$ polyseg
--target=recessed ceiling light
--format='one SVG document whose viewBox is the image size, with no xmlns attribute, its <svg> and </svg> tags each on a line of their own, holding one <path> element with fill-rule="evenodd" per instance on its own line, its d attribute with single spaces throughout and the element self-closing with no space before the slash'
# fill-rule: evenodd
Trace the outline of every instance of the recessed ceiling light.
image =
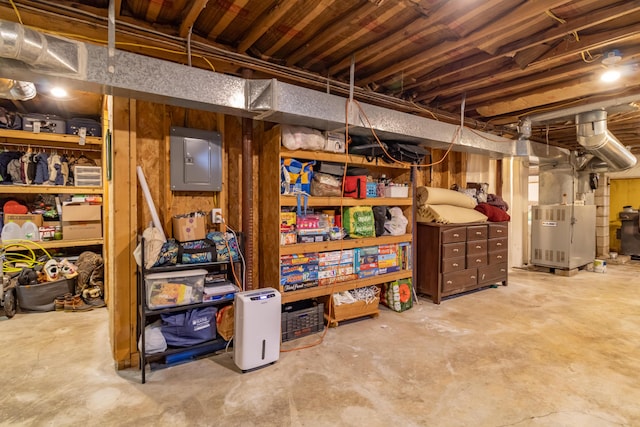
<svg viewBox="0 0 640 427">
<path fill-rule="evenodd" d="M 59 87 L 55 87 L 50 90 L 51 95 L 57 98 L 64 98 L 68 96 L 68 95 L 67 91 L 63 88 Z"/>
<path fill-rule="evenodd" d="M 610 83 L 611 82 L 617 81 L 620 77 L 621 75 L 619 71 L 615 69 L 610 69 L 603 73 L 600 79 L 604 82 Z"/>
</svg>

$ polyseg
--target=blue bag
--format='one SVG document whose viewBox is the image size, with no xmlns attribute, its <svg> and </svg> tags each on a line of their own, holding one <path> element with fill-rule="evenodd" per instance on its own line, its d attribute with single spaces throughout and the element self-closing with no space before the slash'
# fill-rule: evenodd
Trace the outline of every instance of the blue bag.
<svg viewBox="0 0 640 427">
<path fill-rule="evenodd" d="M 162 322 L 161 331 L 166 341 L 168 346 L 179 347 L 186 347 L 212 340 L 216 338 L 216 318 L 217 308 L 213 306 L 209 306 L 176 313 L 162 314 L 161 317 Z"/>
</svg>

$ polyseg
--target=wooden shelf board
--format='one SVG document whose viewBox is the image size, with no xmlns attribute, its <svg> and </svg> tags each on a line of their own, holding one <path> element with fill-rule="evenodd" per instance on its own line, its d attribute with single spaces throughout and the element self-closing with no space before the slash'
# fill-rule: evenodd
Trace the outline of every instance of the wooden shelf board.
<svg viewBox="0 0 640 427">
<path fill-rule="evenodd" d="M 0 194 L 38 194 L 42 193 L 51 194 L 102 194 L 104 191 L 102 187 L 72 186 L 67 186 L 29 185 L 15 185 L 0 185 Z"/>
<path fill-rule="evenodd" d="M 349 154 L 333 153 L 321 151 L 289 150 L 282 148 L 280 154 L 281 158 L 292 158 L 309 160 L 326 161 L 341 163 L 346 163 L 350 165 L 354 165 L 370 167 L 404 169 L 410 169 L 411 165 L 404 163 L 388 163 L 382 160 L 377 160 L 369 161 L 364 156 Z"/>
<path fill-rule="evenodd" d="M 374 285 L 406 278 L 411 278 L 413 274 L 411 270 L 404 270 L 398 272 L 375 276 L 367 278 L 350 281 L 327 286 L 320 286 L 288 292 L 282 292 L 282 303 L 286 303 L 324 296 L 339 292 L 347 291 L 353 289 Z"/>
<path fill-rule="evenodd" d="M 409 197 L 407 198 L 371 198 L 361 199 L 334 197 L 327 197 L 309 196 L 308 198 L 307 205 L 312 207 L 329 206 L 336 208 L 342 206 L 346 207 L 351 206 L 411 206 L 413 203 L 413 199 Z M 297 196 L 287 195 L 280 195 L 280 206 L 298 206 Z"/>
<path fill-rule="evenodd" d="M 42 248 L 48 249 L 53 248 L 79 247 L 83 246 L 102 245 L 104 240 L 100 238 L 95 239 L 65 240 L 40 241 L 32 242 L 27 240 L 11 241 L 4 241 L 2 247 L 6 250 L 24 250 L 31 249 L 36 250 Z"/>
<path fill-rule="evenodd" d="M 331 251 L 345 249 L 351 249 L 359 247 L 374 246 L 412 241 L 412 234 L 406 234 L 398 236 L 383 236 L 371 238 L 351 239 L 309 243 L 302 243 L 280 246 L 280 254 L 285 255 L 302 253 Z"/>
<path fill-rule="evenodd" d="M 77 135 L 46 133 L 36 133 L 19 130 L 0 130 L 0 142 L 9 143 L 16 143 L 29 144 L 29 141 L 39 144 L 44 142 L 47 143 L 59 143 L 74 144 L 80 147 L 84 147 L 79 144 L 79 136 Z M 102 138 L 89 136 L 85 138 L 85 145 L 102 145 Z"/>
</svg>

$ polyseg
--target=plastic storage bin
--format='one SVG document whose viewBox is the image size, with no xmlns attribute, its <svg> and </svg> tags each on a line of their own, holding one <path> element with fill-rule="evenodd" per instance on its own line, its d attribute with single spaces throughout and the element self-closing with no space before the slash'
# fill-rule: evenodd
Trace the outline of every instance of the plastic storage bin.
<svg viewBox="0 0 640 427">
<path fill-rule="evenodd" d="M 323 330 L 324 326 L 324 304 L 320 303 L 314 307 L 288 312 L 283 312 L 281 316 L 282 340 L 283 342 L 303 337 Z"/>
<path fill-rule="evenodd" d="M 75 186 L 95 186 L 100 187 L 102 184 L 102 174 L 101 167 L 97 166 L 74 166 L 74 182 Z"/>
<path fill-rule="evenodd" d="M 408 197 L 408 193 L 409 187 L 407 186 L 388 186 L 386 187 L 385 188 L 385 197 L 398 198 L 404 198 Z"/>
<path fill-rule="evenodd" d="M 369 182 L 366 184 L 367 194 L 367 198 L 373 198 L 378 197 L 378 184 L 374 182 Z"/>
<path fill-rule="evenodd" d="M 187 271 L 177 271 L 162 273 L 154 273 L 145 276 L 145 281 L 147 304 L 148 309 L 157 309 L 199 303 L 203 301 L 203 294 L 205 278 L 207 270 L 201 269 L 196 269 Z"/>
</svg>

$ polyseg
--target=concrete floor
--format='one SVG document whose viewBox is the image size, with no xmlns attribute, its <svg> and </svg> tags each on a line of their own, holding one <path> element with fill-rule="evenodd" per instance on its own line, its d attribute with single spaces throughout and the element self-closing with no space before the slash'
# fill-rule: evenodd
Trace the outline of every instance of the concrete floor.
<svg viewBox="0 0 640 427">
<path fill-rule="evenodd" d="M 0 384 L 0 426 L 66 425 L 245 426 L 622 426 L 640 425 L 640 264 L 625 265 L 609 265 L 605 274 L 582 271 L 572 278 L 514 269 L 508 287 L 493 288 L 448 300 L 438 306 L 425 299 L 409 311 L 399 314 L 383 308 L 379 317 L 344 324 L 329 330 L 319 346 L 282 354 L 277 364 L 243 375 L 236 370 L 230 352 L 149 373 L 146 385 L 140 384 L 139 370 L 114 371 L 108 344 L 108 314 L 105 308 L 86 313 L 19 314 L 11 320 L 0 318 L 0 344 L 3 369 Z M 313 343 L 321 334 L 285 343 L 285 348 Z"/>
</svg>

